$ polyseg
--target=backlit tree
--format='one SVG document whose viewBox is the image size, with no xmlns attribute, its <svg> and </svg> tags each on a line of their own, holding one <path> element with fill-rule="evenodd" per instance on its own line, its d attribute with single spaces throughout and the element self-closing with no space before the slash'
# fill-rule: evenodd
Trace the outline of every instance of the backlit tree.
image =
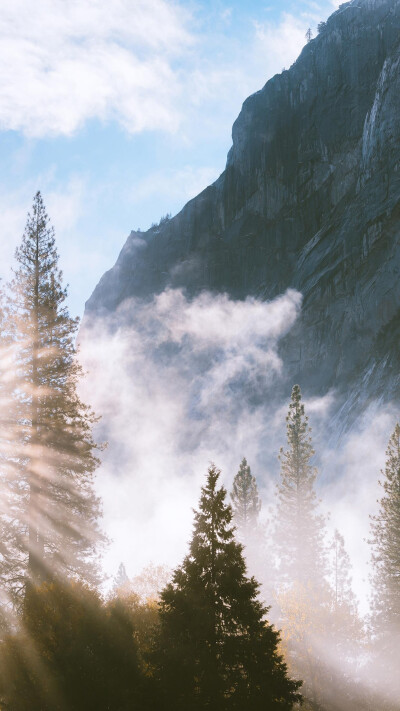
<svg viewBox="0 0 400 711">
<path fill-rule="evenodd" d="M 280 451 L 281 477 L 277 489 L 277 503 L 275 515 L 274 548 L 279 560 L 277 576 L 279 618 L 290 672 L 304 680 L 304 693 L 310 708 L 317 711 L 323 698 L 325 663 L 322 653 L 324 648 L 323 641 L 328 632 L 330 624 L 331 592 L 326 577 L 328 572 L 326 557 L 325 534 L 325 520 L 319 511 L 319 503 L 315 490 L 317 471 L 311 462 L 314 453 L 308 421 L 304 410 L 299 385 L 294 385 L 287 417 L 287 448 Z"/>
<path fill-rule="evenodd" d="M 102 539 L 98 526 L 100 503 L 94 492 L 93 477 L 98 461 L 92 430 L 95 418 L 90 408 L 81 401 L 77 389 L 83 372 L 77 360 L 75 342 L 78 320 L 70 317 L 65 303 L 67 292 L 62 283 L 62 274 L 59 269 L 54 230 L 50 225 L 40 192 L 35 195 L 31 213 L 28 217 L 21 245 L 16 252 L 18 266 L 10 285 L 7 318 L 7 331 L 16 353 L 14 367 L 15 381 L 13 395 L 16 403 L 15 471 L 10 485 L 14 493 L 12 513 L 3 517 L 3 524 L 15 527 L 10 553 L 15 565 L 5 583 L 14 588 L 30 580 L 36 584 L 58 575 L 78 578 L 93 584 L 99 580 L 95 548 Z"/>
</svg>

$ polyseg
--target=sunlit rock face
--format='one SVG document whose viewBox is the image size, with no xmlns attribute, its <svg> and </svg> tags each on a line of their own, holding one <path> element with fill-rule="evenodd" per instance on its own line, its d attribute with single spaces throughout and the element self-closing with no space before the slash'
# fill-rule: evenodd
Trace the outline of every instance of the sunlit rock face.
<svg viewBox="0 0 400 711">
<path fill-rule="evenodd" d="M 293 287 L 304 295 L 302 314 L 279 348 L 286 367 L 281 390 L 287 392 L 290 384 L 298 381 L 307 395 L 322 395 L 334 387 L 338 395 L 339 421 L 351 420 L 372 397 L 390 401 L 399 394 L 400 282 L 400 0 L 357 0 L 340 6 L 289 70 L 272 78 L 263 89 L 247 99 L 232 129 L 233 142 L 224 172 L 216 182 L 188 203 L 178 215 L 145 233 L 131 233 L 114 267 L 104 275 L 87 304 L 86 314 L 112 312 L 129 296 L 148 298 L 168 287 L 184 287 L 190 296 L 208 289 L 240 300 L 251 294 L 269 300 Z"/>
</svg>

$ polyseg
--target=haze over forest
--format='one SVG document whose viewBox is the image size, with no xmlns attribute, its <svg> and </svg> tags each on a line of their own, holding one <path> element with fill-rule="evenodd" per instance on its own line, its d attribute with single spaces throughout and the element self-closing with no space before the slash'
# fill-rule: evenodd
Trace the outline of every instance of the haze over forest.
<svg viewBox="0 0 400 711">
<path fill-rule="evenodd" d="M 286 15 L 254 1 L 245 12 L 236 4 L 117 1 L 109 17 L 102 0 L 67 8 L 54 0 L 40 4 L 30 28 L 20 19 L 24 6 L 0 9 L 0 32 L 7 36 L 15 76 L 28 87 L 23 101 L 3 76 L 5 103 L 0 102 L 0 134 L 12 185 L 43 161 L 48 171 L 12 190 L 25 200 L 25 229 L 16 230 L 21 211 L 12 200 L 4 211 L 5 239 L 0 301 L 0 629 L 0 709 L 153 711 L 304 709 L 312 711 L 398 710 L 400 645 L 400 527 L 399 320 L 400 88 L 400 0 L 366 0 L 287 7 Z M 72 166 L 87 162 L 92 194 L 86 208 L 77 181 L 60 198 L 49 187 L 65 159 L 64 184 Z M 170 160 L 179 143 L 175 167 L 152 177 L 143 174 L 145 162 Z M 248 49 L 247 65 L 229 64 L 217 47 Z M 153 222 L 147 230 L 137 228 L 135 206 L 148 199 Z M 249 94 L 233 124 L 231 148 L 226 141 L 239 86 Z M 47 112 L 31 108 L 32 87 L 48 92 Z M 210 116 L 218 93 L 225 139 Z M 218 160 L 206 169 L 198 160 L 206 143 Z M 68 306 L 85 302 L 83 319 L 75 319 Z M 192 144 L 193 171 L 179 162 Z M 95 158 L 100 136 L 107 140 L 100 160 Z M 154 143 L 128 137 L 152 132 Z M 136 198 L 134 167 L 142 171 Z M 65 86 L 70 87 L 68 110 L 63 108 Z"/>
</svg>

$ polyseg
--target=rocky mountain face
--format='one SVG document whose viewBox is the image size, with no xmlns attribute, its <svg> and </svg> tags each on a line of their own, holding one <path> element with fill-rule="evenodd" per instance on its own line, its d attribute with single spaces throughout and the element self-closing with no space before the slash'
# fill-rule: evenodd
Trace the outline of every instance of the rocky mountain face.
<svg viewBox="0 0 400 711">
<path fill-rule="evenodd" d="M 290 382 L 299 382 L 308 394 L 323 394 L 335 387 L 342 418 L 351 417 L 372 398 L 391 400 L 399 394 L 400 278 L 400 0 L 355 0 L 340 7 L 306 46 L 294 66 L 269 80 L 263 89 L 246 100 L 232 130 L 233 143 L 224 173 L 174 217 L 144 233 L 131 233 L 114 267 L 104 275 L 87 303 L 86 314 L 113 312 L 126 297 L 148 298 L 168 287 L 183 287 L 190 296 L 203 291 L 225 292 L 239 300 L 251 295 L 270 300 L 291 287 L 303 293 L 302 315 L 280 346 Z"/>
</svg>

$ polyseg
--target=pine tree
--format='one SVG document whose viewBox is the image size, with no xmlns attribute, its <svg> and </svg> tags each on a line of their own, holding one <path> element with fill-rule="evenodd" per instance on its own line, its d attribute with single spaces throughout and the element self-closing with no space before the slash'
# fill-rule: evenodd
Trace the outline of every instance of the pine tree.
<svg viewBox="0 0 400 711">
<path fill-rule="evenodd" d="M 277 489 L 278 498 L 275 516 L 274 547 L 279 560 L 277 601 L 280 612 L 278 617 L 290 671 L 304 680 L 304 694 L 311 709 L 319 710 L 323 697 L 325 668 L 321 650 L 330 625 L 329 616 L 331 605 L 331 595 L 326 578 L 327 571 L 325 544 L 325 520 L 318 510 L 319 503 L 314 488 L 317 471 L 310 461 L 314 454 L 311 438 L 311 430 L 304 410 L 299 385 L 294 385 L 287 419 L 287 450 L 280 450 L 281 479 Z"/>
<path fill-rule="evenodd" d="M 239 542 L 243 544 L 247 567 L 250 572 L 262 583 L 262 597 L 272 601 L 274 574 L 273 558 L 272 551 L 268 548 L 267 524 L 260 522 L 261 501 L 258 490 L 256 479 L 252 474 L 246 458 L 243 458 L 238 471 L 234 479 L 232 490 L 230 495 L 233 509 L 233 519 L 236 529 L 235 534 Z"/>
<path fill-rule="evenodd" d="M 356 613 L 357 607 L 357 601 L 352 588 L 351 563 L 350 558 L 345 548 L 345 542 L 343 536 L 335 529 L 332 542 L 330 549 L 332 565 L 332 583 L 334 612 L 339 614 L 341 610 L 347 610 L 351 613 Z"/>
<path fill-rule="evenodd" d="M 343 669 L 348 668 L 347 675 L 354 674 L 356 659 L 360 654 L 360 648 L 364 637 L 361 620 L 359 616 L 357 599 L 354 593 L 352 585 L 352 568 L 350 558 L 346 550 L 344 538 L 336 528 L 330 548 L 332 598 L 330 626 L 330 637 L 334 646 L 335 659 Z"/>
<path fill-rule="evenodd" d="M 388 708 L 399 708 L 400 686 L 398 671 L 400 640 L 400 424 L 397 423 L 388 443 L 386 463 L 380 483 L 384 493 L 379 502 L 379 513 L 371 518 L 371 535 L 373 574 L 372 578 L 373 590 L 373 611 L 372 622 L 375 644 L 374 675 L 387 698 Z"/>
<path fill-rule="evenodd" d="M 194 530 L 189 554 L 174 574 L 172 583 L 167 586 L 161 595 L 158 669 L 166 694 L 166 709 L 207 709 L 211 711 L 224 711 L 230 709 L 291 709 L 298 696 L 298 683 L 287 678 L 286 667 L 277 650 L 279 635 L 264 619 L 267 611 L 257 599 L 258 585 L 254 578 L 247 578 L 241 544 L 235 542 L 231 507 L 225 503 L 226 490 L 218 487 L 219 470 L 213 465 L 209 467 L 206 485 L 202 489 L 199 508 L 195 513 Z"/>
<path fill-rule="evenodd" d="M 114 577 L 113 589 L 112 590 L 114 596 L 123 596 L 130 593 L 131 591 L 130 581 L 126 571 L 124 563 L 121 562 L 118 568 L 117 574 Z"/>
<path fill-rule="evenodd" d="M 102 539 L 98 526 L 100 503 L 94 492 L 93 475 L 98 463 L 92 429 L 95 418 L 90 408 L 81 401 L 77 388 L 83 372 L 76 358 L 75 337 L 79 321 L 70 317 L 65 302 L 67 291 L 62 285 L 62 274 L 59 269 L 54 230 L 50 225 L 40 192 L 35 195 L 32 212 L 28 217 L 21 245 L 16 252 L 18 266 L 9 290 L 8 317 L 8 331 L 16 349 L 14 398 L 17 403 L 16 471 L 12 485 L 15 493 L 12 523 L 16 529 L 10 553 L 14 561 L 14 571 L 6 582 L 13 588 L 30 580 L 36 584 L 58 575 L 77 577 L 92 584 L 98 581 L 96 546 Z M 3 522 L 6 526 L 9 519 L 3 517 Z"/>
<path fill-rule="evenodd" d="M 331 602 L 330 609 L 326 611 L 324 623 L 324 644 L 326 652 L 326 671 L 323 682 L 323 689 L 324 707 L 359 709 L 366 707 L 365 691 L 360 685 L 359 680 L 362 666 L 365 662 L 364 635 L 362 622 L 358 613 L 358 604 L 352 588 L 351 564 L 349 556 L 345 548 L 345 541 L 339 531 L 335 530 L 329 550 L 331 590 Z"/>
<path fill-rule="evenodd" d="M 252 476 L 250 467 L 247 462 L 246 458 L 243 458 L 239 470 L 234 478 L 231 496 L 234 519 L 237 529 L 238 536 L 243 542 L 248 538 L 250 532 L 256 528 L 258 524 L 258 519 L 261 507 L 261 501 L 258 494 L 258 489 L 255 477 Z"/>
<path fill-rule="evenodd" d="M 388 444 L 386 464 L 382 481 L 379 482 L 385 493 L 380 500 L 380 510 L 376 516 L 371 516 L 371 530 L 372 536 L 370 542 L 373 547 L 373 555 L 374 575 L 373 579 L 375 595 L 374 601 L 375 619 L 376 626 L 382 629 L 395 627 L 400 629 L 400 424 L 397 423 Z"/>
<path fill-rule="evenodd" d="M 287 419 L 287 450 L 280 450 L 281 480 L 277 490 L 278 496 L 275 535 L 275 548 L 280 561 L 279 576 L 282 582 L 287 585 L 297 583 L 316 586 L 323 583 L 326 572 L 326 562 L 324 541 L 325 529 L 325 519 L 318 511 L 319 504 L 314 487 L 317 474 L 317 470 L 310 462 L 314 454 L 310 433 L 311 429 L 305 414 L 299 386 L 294 385 Z"/>
</svg>

